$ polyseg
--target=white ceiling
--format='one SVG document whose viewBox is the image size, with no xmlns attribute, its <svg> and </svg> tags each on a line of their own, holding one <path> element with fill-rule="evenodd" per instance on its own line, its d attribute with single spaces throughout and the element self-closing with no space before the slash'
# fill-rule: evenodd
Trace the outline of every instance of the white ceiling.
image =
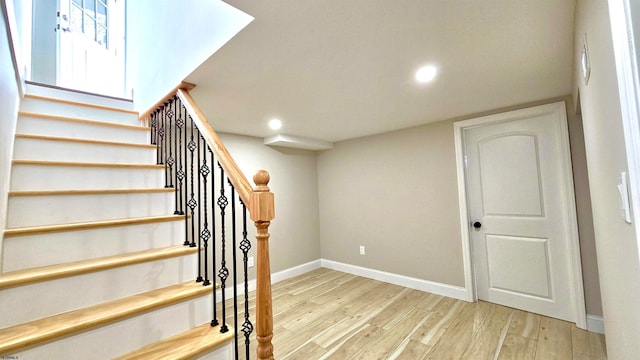
<svg viewBox="0 0 640 360">
<path fill-rule="evenodd" d="M 197 84 L 192 94 L 217 131 L 263 137 L 280 133 L 332 142 L 409 127 L 533 101 L 566 95 L 571 92 L 574 0 L 227 0 L 230 4 L 255 17 L 254 21 L 189 76 L 186 80 Z M 439 66 L 438 76 L 432 84 L 418 85 L 413 79 L 415 70 L 426 62 Z M 267 121 L 275 116 L 283 120 L 283 128 L 277 132 L 267 128 Z"/>
</svg>

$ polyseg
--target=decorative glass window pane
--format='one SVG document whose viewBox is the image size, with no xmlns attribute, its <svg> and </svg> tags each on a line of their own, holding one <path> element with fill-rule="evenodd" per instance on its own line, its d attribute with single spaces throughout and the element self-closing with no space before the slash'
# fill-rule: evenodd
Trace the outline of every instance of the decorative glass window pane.
<svg viewBox="0 0 640 360">
<path fill-rule="evenodd" d="M 81 8 L 78 8 L 75 4 L 71 6 L 70 21 L 70 27 L 73 33 L 74 32 L 79 33 L 83 33 L 83 12 Z"/>
<path fill-rule="evenodd" d="M 96 7 L 95 0 L 85 0 L 85 7 L 84 5 L 85 10 L 91 17 L 95 18 L 96 16 L 96 11 L 95 13 Z"/>
<path fill-rule="evenodd" d="M 85 15 L 84 22 L 84 32 L 87 37 L 92 40 L 95 40 L 96 32 L 96 24 L 95 20 L 94 20 L 89 17 Z"/>
<path fill-rule="evenodd" d="M 96 19 L 99 25 L 100 24 L 106 26 L 107 24 L 107 8 L 102 2 L 98 2 L 97 14 L 97 18 Z"/>
<path fill-rule="evenodd" d="M 82 0 L 73 0 L 74 4 L 75 4 L 81 8 L 83 7 Z"/>
<path fill-rule="evenodd" d="M 104 27 L 98 24 L 97 29 L 96 42 L 100 45 L 106 48 L 107 46 L 108 32 L 107 28 Z"/>
</svg>

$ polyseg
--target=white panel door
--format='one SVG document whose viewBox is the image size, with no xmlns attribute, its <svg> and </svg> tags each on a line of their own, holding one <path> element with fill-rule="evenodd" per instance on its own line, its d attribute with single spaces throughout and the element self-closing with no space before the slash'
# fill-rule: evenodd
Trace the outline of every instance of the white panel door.
<svg viewBox="0 0 640 360">
<path fill-rule="evenodd" d="M 572 287 L 569 218 L 567 211 L 565 174 L 566 154 L 562 146 L 563 127 L 561 123 L 565 118 L 553 112 L 465 129 L 463 134 L 467 165 L 466 176 L 468 206 L 471 223 L 470 232 L 477 295 L 479 299 L 570 321 L 576 321 L 571 291 Z"/>
<path fill-rule="evenodd" d="M 124 0 L 59 0 L 58 23 L 57 33 L 58 37 L 57 85 L 68 88 L 108 95 L 121 97 L 125 96 L 124 59 Z"/>
</svg>

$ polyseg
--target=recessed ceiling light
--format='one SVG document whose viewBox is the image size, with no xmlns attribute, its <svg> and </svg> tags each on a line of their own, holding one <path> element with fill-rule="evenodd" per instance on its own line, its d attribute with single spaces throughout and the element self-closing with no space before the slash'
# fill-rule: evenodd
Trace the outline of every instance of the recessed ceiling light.
<svg viewBox="0 0 640 360">
<path fill-rule="evenodd" d="M 276 130 L 280 129 L 282 126 L 282 122 L 280 119 L 274 118 L 270 120 L 268 124 L 271 129 Z"/>
<path fill-rule="evenodd" d="M 437 67 L 433 65 L 427 65 L 418 69 L 415 74 L 415 78 L 417 82 L 422 83 L 428 83 L 434 80 L 437 74 Z"/>
</svg>

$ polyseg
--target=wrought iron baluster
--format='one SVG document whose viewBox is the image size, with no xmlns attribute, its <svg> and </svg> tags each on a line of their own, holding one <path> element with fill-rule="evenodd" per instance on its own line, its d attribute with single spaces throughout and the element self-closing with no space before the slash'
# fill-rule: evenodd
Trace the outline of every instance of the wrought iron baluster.
<svg viewBox="0 0 640 360">
<path fill-rule="evenodd" d="M 234 354 L 236 359 L 238 358 L 238 318 L 237 314 L 238 310 L 237 293 L 237 272 L 236 245 L 237 247 L 236 236 L 237 232 L 236 225 L 236 194 L 235 189 L 233 185 L 229 179 L 227 179 L 229 185 L 231 189 L 231 213 L 232 235 L 232 261 L 233 283 L 233 304 L 234 312 L 233 316 L 234 322 L 234 344 L 235 350 Z"/>
<path fill-rule="evenodd" d="M 164 137 L 163 150 L 164 156 L 163 156 L 165 176 L 165 188 L 169 188 L 169 177 L 168 172 L 170 160 L 169 151 L 169 144 L 171 135 L 170 120 L 167 115 L 168 103 L 165 103 L 165 108 L 164 106 L 165 112 L 163 113 L 164 131 Z"/>
<path fill-rule="evenodd" d="M 185 172 L 184 187 L 183 196 L 185 207 L 185 239 L 182 245 L 186 246 L 190 245 L 188 234 L 188 228 L 189 218 L 187 210 L 188 204 L 188 190 L 189 184 L 188 180 L 188 176 Z M 185 171 L 189 166 L 188 157 L 188 153 L 189 141 L 187 141 L 187 133 L 189 128 L 193 129 L 193 120 L 190 115 L 185 113 L 188 125 L 185 123 L 185 130 L 184 153 L 184 159 Z"/>
<path fill-rule="evenodd" d="M 151 130 L 150 139 L 150 143 L 153 145 L 157 145 L 157 111 L 150 115 L 150 132 Z"/>
<path fill-rule="evenodd" d="M 158 115 L 158 129 L 157 160 L 158 164 L 164 164 L 164 138 L 165 132 L 163 111 L 164 107 L 161 105 Z"/>
<path fill-rule="evenodd" d="M 211 236 L 211 232 L 209 231 L 208 218 L 208 210 L 207 201 L 208 195 L 207 188 L 208 176 L 211 171 L 207 164 L 207 152 L 212 153 L 210 147 L 206 145 L 204 141 L 203 162 L 202 166 L 200 170 L 203 177 L 203 195 L 204 223 L 204 227 L 201 234 L 203 245 L 204 267 L 204 275 L 203 286 L 207 286 L 211 283 L 208 276 L 208 269 L 209 265 L 208 260 L 208 242 Z"/>
<path fill-rule="evenodd" d="M 250 359 L 250 336 L 253 331 L 253 325 L 249 318 L 249 300 L 248 293 L 249 295 L 248 280 L 248 253 L 251 248 L 251 243 L 248 239 L 247 224 L 247 209 L 245 204 L 240 199 L 243 209 L 243 217 L 242 221 L 243 231 L 242 233 L 243 237 L 239 247 L 243 254 L 244 291 L 244 321 L 242 325 L 242 330 L 245 340 L 245 345 L 246 359 Z"/>
<path fill-rule="evenodd" d="M 205 150 L 205 164 L 206 162 L 206 149 L 203 149 L 203 139 L 200 132 L 197 138 L 198 149 L 197 153 L 198 175 L 197 185 L 198 189 L 197 194 L 197 200 L 198 204 L 203 204 L 202 202 L 201 195 L 202 191 L 201 190 L 202 180 L 204 169 L 202 164 L 201 166 L 201 153 Z M 202 249 L 203 233 L 202 226 L 202 222 L 203 210 L 201 205 L 197 214 L 197 222 L 198 236 L 197 245 L 198 249 Z M 202 254 L 200 251 L 197 258 L 198 260 L 198 273 L 197 277 L 196 282 L 203 282 L 202 271 Z M 204 205 L 204 211 L 206 215 L 206 202 Z"/>
<path fill-rule="evenodd" d="M 173 166 L 175 162 L 173 155 L 173 125 L 172 121 L 174 117 L 175 113 L 172 109 L 172 103 L 171 101 L 167 103 L 166 109 L 167 107 L 166 115 L 168 130 L 168 139 L 167 148 L 168 154 L 166 162 L 165 171 L 165 188 L 173 188 Z"/>
<path fill-rule="evenodd" d="M 211 247 L 212 251 L 213 276 L 215 282 L 216 253 L 216 233 L 216 226 L 215 205 L 213 204 L 215 200 L 215 172 L 213 171 L 215 167 L 214 155 L 210 148 L 210 161 L 212 169 L 211 189 L 212 205 L 212 228 L 213 238 Z M 211 326 L 216 326 L 220 324 L 217 317 L 217 301 L 216 286 L 212 286 L 212 290 L 213 304 L 212 302 L 213 310 L 213 317 L 211 322 Z"/>
<path fill-rule="evenodd" d="M 225 175 L 224 170 L 218 162 L 218 166 L 220 170 L 220 195 L 217 202 L 220 209 L 221 219 L 220 225 L 221 237 L 221 267 L 218 273 L 221 283 L 221 295 L 222 325 L 220 330 L 223 334 L 228 331 L 228 327 L 226 323 L 226 304 L 225 300 L 226 296 L 225 292 L 226 286 L 226 281 L 229 275 L 228 269 L 226 266 L 226 254 L 225 214 L 225 209 L 228 204 L 228 201 L 225 195 L 225 185 L 224 181 Z"/>
<path fill-rule="evenodd" d="M 177 97 L 176 102 L 178 103 L 176 117 L 176 130 L 178 137 L 176 144 L 177 163 L 176 174 L 176 187 L 174 192 L 175 196 L 176 209 L 174 213 L 176 215 L 184 215 L 183 204 L 181 192 L 185 192 L 183 188 L 183 182 L 185 175 L 183 167 L 182 134 L 184 129 L 186 129 L 185 122 L 183 115 L 183 106 Z M 186 134 L 185 139 L 186 141 Z"/>
<path fill-rule="evenodd" d="M 194 165 L 194 152 L 197 148 L 197 144 L 194 140 L 194 132 L 198 131 L 194 126 L 193 120 L 191 122 L 191 131 L 190 140 L 188 144 L 188 148 L 190 152 L 190 173 L 191 187 L 190 198 L 187 204 L 190 209 L 191 215 L 190 224 L 191 222 L 191 240 L 189 243 L 189 238 L 188 236 L 185 242 L 185 245 L 189 245 L 191 247 L 196 247 L 195 240 L 195 221 L 194 217 L 195 209 L 198 205 L 197 201 L 195 200 L 195 196 L 194 192 L 195 190 Z"/>
</svg>

